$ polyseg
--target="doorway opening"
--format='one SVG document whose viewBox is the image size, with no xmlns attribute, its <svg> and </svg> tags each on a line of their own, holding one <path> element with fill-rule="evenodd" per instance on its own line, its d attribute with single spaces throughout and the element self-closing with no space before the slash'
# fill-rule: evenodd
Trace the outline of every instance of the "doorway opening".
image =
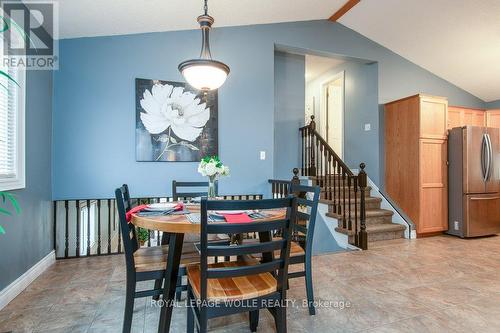
<svg viewBox="0 0 500 333">
<path fill-rule="evenodd" d="M 332 148 L 338 156 L 342 159 L 344 158 L 344 132 L 345 92 L 345 79 L 344 70 L 340 69 L 345 60 L 336 58 L 306 55 L 306 101 L 305 122 L 309 123 L 311 114 L 315 116 L 316 125 L 316 129 Z"/>
</svg>

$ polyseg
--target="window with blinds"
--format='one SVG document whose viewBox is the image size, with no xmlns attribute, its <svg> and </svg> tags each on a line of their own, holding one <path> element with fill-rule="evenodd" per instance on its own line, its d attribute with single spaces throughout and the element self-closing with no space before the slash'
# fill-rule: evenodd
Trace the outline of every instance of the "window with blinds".
<svg viewBox="0 0 500 333">
<path fill-rule="evenodd" d="M 4 75 L 0 75 L 0 191 L 24 187 L 24 106 L 20 101 L 20 87 L 15 83 L 20 83 L 19 71 L 15 68 L 10 68 L 0 63 L 0 70 L 8 75 L 16 81 L 14 82 Z"/>
<path fill-rule="evenodd" d="M 12 178 L 16 177 L 16 148 L 17 144 L 16 140 L 17 106 L 17 85 L 2 74 L 0 80 L 0 178 Z M 16 71 L 10 70 L 6 67 L 0 66 L 0 70 L 16 79 Z"/>
</svg>

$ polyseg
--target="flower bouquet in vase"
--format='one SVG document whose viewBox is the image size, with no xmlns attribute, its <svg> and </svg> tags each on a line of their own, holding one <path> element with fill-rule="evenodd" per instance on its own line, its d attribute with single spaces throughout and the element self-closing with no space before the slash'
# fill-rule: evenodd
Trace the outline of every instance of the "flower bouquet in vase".
<svg viewBox="0 0 500 333">
<path fill-rule="evenodd" d="M 198 171 L 201 175 L 209 178 L 208 194 L 208 198 L 216 198 L 215 183 L 220 176 L 229 176 L 230 172 L 229 168 L 223 165 L 218 156 L 208 156 L 203 158 L 200 163 L 198 167 Z"/>
</svg>

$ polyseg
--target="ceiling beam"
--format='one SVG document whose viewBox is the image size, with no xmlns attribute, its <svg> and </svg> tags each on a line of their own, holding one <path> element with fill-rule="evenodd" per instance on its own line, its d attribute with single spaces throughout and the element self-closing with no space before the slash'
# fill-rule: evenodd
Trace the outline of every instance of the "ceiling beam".
<svg viewBox="0 0 500 333">
<path fill-rule="evenodd" d="M 359 0 L 348 0 L 342 7 L 329 18 L 329 21 L 335 22 L 337 21 L 351 9 L 361 1 Z"/>
</svg>

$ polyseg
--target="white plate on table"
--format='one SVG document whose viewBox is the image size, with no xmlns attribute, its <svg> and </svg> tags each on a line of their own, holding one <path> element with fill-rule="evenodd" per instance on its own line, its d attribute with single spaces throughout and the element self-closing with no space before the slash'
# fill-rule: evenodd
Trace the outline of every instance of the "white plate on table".
<svg viewBox="0 0 500 333">
<path fill-rule="evenodd" d="M 171 203 L 156 203 L 148 205 L 145 210 L 150 211 L 163 211 L 172 209 L 176 207 L 177 205 L 177 203 L 173 203 L 169 202 Z"/>
</svg>

